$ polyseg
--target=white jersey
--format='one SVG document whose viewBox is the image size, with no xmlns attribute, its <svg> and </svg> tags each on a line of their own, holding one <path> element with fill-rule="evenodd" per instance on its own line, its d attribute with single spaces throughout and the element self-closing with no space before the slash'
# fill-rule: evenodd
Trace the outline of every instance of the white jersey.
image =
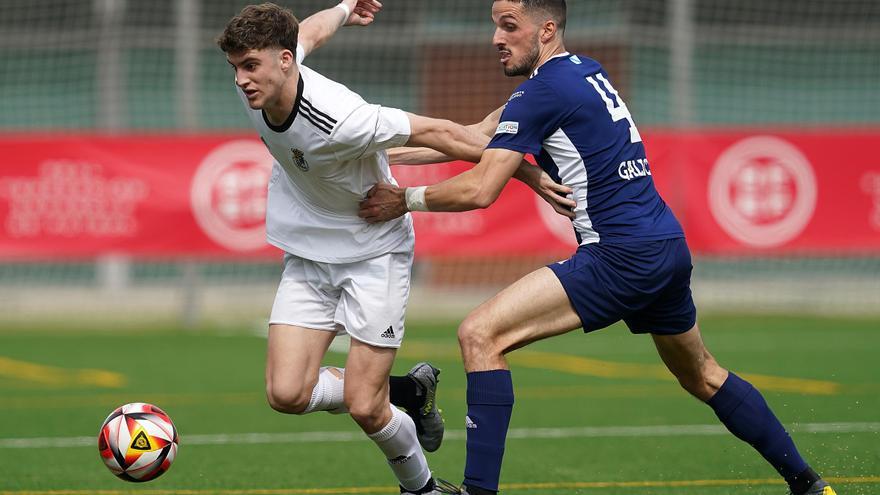
<svg viewBox="0 0 880 495">
<path fill-rule="evenodd" d="M 243 92 L 237 88 L 250 118 L 275 160 L 269 185 L 266 224 L 268 242 L 291 254 L 310 260 L 329 263 L 347 263 L 365 260 L 388 253 L 411 251 L 414 247 L 414 235 L 410 213 L 385 223 L 369 224 L 357 215 L 360 203 L 374 184 L 381 182 L 397 184 L 390 171 L 386 149 L 403 145 L 408 141 L 411 131 L 409 120 L 404 111 L 368 104 L 356 93 L 302 65 L 302 51 L 298 48 L 296 56 L 300 74 L 296 100 L 289 118 L 280 127 L 270 124 L 262 111 L 251 109 Z"/>
</svg>

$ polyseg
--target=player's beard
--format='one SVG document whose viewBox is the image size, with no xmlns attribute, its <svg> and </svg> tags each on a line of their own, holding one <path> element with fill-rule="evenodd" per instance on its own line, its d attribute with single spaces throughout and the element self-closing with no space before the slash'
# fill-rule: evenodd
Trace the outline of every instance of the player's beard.
<svg viewBox="0 0 880 495">
<path fill-rule="evenodd" d="M 517 65 L 504 68 L 505 75 L 509 77 L 528 76 L 536 68 L 540 55 L 538 38 L 536 34 L 535 43 L 531 46 L 531 50 L 526 54 L 521 62 Z"/>
</svg>

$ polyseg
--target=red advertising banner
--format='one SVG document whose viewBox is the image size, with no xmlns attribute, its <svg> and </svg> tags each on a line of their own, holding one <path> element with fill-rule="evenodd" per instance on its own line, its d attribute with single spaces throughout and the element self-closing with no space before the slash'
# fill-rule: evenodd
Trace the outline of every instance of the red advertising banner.
<svg viewBox="0 0 880 495">
<path fill-rule="evenodd" d="M 857 253 L 880 253 L 880 159 L 867 152 L 880 144 L 880 130 L 853 130 L 830 132 L 808 131 L 773 132 L 648 132 L 646 144 L 659 190 L 673 207 L 683 224 L 692 250 L 701 253 L 744 255 L 761 254 L 802 254 L 811 255 Z"/>
<path fill-rule="evenodd" d="M 5 136 L 0 142 L 0 258 L 73 258 L 115 253 L 141 257 L 188 256 L 277 256 L 277 251 L 266 246 L 264 225 L 266 192 L 272 161 L 264 145 L 252 136 L 202 136 L 198 137 L 142 136 L 115 137 L 46 135 L 42 136 Z"/>
<path fill-rule="evenodd" d="M 0 137 L 0 259 L 88 258 L 109 253 L 143 257 L 276 257 L 279 252 L 266 245 L 264 227 L 266 188 L 272 160 L 262 143 L 254 135 L 134 136 L 51 135 L 8 135 Z M 692 249 L 699 253 L 742 255 L 803 253 L 807 254 L 880 253 L 880 160 L 870 153 L 880 141 L 880 129 L 827 132 L 663 131 L 643 132 L 656 185 L 684 225 Z M 569 221 L 556 214 L 525 186 L 513 180 L 496 203 L 486 210 L 458 213 L 415 213 L 418 256 L 567 255 L 576 246 Z M 466 163 L 423 166 L 396 166 L 394 172 L 401 185 L 433 184 L 468 168 Z"/>
</svg>

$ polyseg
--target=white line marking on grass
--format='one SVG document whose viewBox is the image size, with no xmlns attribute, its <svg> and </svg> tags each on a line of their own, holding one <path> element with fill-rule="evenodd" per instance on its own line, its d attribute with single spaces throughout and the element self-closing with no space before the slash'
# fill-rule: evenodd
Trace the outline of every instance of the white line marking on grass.
<svg viewBox="0 0 880 495">
<path fill-rule="evenodd" d="M 397 490 L 397 487 L 366 486 L 362 487 L 317 488 L 293 488 L 205 489 L 143 489 L 136 492 L 125 490 L 26 490 L 0 491 L 0 495 L 128 495 L 135 493 L 146 495 L 342 495 L 365 494 L 385 494 Z M 778 479 L 700 479 L 694 480 L 616 481 L 515 483 L 501 484 L 500 488 L 505 491 L 532 491 L 537 489 L 552 490 L 625 488 L 632 489 L 662 487 L 693 487 L 778 486 L 783 483 Z M 880 482 L 880 476 L 862 476 L 860 477 L 828 477 L 827 480 L 835 484 L 875 484 Z"/>
<path fill-rule="evenodd" d="M 508 438 L 513 439 L 596 438 L 601 437 L 641 437 L 716 436 L 729 434 L 722 425 L 654 425 L 647 426 L 570 427 L 566 428 L 513 428 L 508 433 Z M 181 435 L 181 443 L 185 445 L 223 445 L 352 442 L 366 441 L 365 435 L 358 431 L 316 431 L 314 432 L 219 434 L 203 434 Z M 12 438 L 0 439 L 0 449 L 60 448 L 71 447 L 96 447 L 98 437 L 43 437 L 41 438 Z M 791 424 L 789 431 L 797 433 L 880 433 L 880 422 L 841 422 L 839 423 L 815 423 Z M 449 440 L 462 440 L 466 438 L 465 430 L 446 431 L 445 438 Z"/>
</svg>

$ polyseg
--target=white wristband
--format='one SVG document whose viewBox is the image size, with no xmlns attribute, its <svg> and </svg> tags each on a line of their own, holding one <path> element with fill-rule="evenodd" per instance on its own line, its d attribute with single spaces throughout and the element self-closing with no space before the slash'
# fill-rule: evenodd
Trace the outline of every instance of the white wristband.
<svg viewBox="0 0 880 495">
<path fill-rule="evenodd" d="M 407 208 L 410 211 L 430 211 L 427 206 L 425 197 L 427 186 L 423 186 L 419 187 L 409 187 L 405 189 L 405 196 Z"/>
<path fill-rule="evenodd" d="M 343 2 L 341 2 L 334 7 L 340 9 L 345 13 L 345 17 L 343 18 L 342 25 L 346 23 L 349 18 L 351 14 L 351 10 L 348 6 L 348 5 Z"/>
</svg>

